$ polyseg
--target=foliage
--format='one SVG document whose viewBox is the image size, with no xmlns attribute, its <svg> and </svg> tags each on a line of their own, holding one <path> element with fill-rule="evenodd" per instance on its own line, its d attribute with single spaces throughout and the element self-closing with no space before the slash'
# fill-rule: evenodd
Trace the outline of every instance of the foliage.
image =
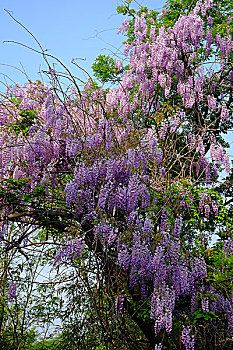
<svg viewBox="0 0 233 350">
<path fill-rule="evenodd" d="M 114 59 L 108 56 L 104 55 L 99 55 L 93 64 L 92 67 L 94 74 L 95 77 L 104 83 L 105 82 L 111 78 L 114 75 L 115 71 L 115 64 Z"/>
</svg>

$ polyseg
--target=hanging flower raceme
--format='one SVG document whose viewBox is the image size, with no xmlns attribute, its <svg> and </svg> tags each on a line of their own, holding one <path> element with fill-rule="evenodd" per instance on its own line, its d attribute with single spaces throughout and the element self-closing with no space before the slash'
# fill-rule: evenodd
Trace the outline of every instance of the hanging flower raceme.
<svg viewBox="0 0 233 350">
<path fill-rule="evenodd" d="M 74 263 L 76 259 L 81 258 L 82 254 L 84 250 L 85 244 L 84 240 L 80 238 L 76 238 L 66 243 L 67 244 L 59 248 L 59 249 L 55 257 L 54 264 L 54 266 L 58 266 L 62 263 L 66 262 L 67 263 L 73 264 Z"/>
<path fill-rule="evenodd" d="M 9 284 L 8 295 L 8 299 L 11 303 L 12 302 L 16 299 L 16 293 L 17 283 L 12 281 L 11 280 Z"/>
</svg>

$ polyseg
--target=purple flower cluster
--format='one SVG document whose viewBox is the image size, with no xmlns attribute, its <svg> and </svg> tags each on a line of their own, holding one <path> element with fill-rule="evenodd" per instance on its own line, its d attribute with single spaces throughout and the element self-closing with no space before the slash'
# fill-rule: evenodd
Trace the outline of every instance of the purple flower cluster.
<svg viewBox="0 0 233 350">
<path fill-rule="evenodd" d="M 227 238 L 229 239 L 225 240 L 223 247 L 223 252 L 226 256 L 228 259 L 233 253 L 233 240 L 231 238 Z"/>
<path fill-rule="evenodd" d="M 12 302 L 16 299 L 16 293 L 17 283 L 12 281 L 11 280 L 9 284 L 8 295 L 8 299 L 11 303 Z"/>
<path fill-rule="evenodd" d="M 115 311 L 117 315 L 118 315 L 122 314 L 124 301 L 126 296 L 124 295 L 126 294 L 119 294 L 121 295 L 117 295 L 115 303 Z"/>
<path fill-rule="evenodd" d="M 155 318 L 155 332 L 156 334 L 164 327 L 168 333 L 172 330 L 172 313 L 174 309 L 175 303 L 175 295 L 174 291 L 169 288 L 168 286 L 164 285 L 162 286 L 161 286 L 160 290 L 154 290 L 154 292 L 151 301 L 151 318 Z"/>
<path fill-rule="evenodd" d="M 222 145 L 220 144 L 216 144 L 218 145 L 211 144 L 210 149 L 210 154 L 214 163 L 219 165 L 222 164 L 223 164 L 226 172 L 228 173 L 230 172 L 230 168 L 229 157 L 226 151 L 224 150 Z"/>
<path fill-rule="evenodd" d="M 59 248 L 54 260 L 54 266 L 57 266 L 64 262 L 71 263 L 73 263 L 77 258 L 81 258 L 84 248 L 85 244 L 82 238 L 76 238 L 71 241 L 67 242 L 68 243 L 64 246 Z"/>
<path fill-rule="evenodd" d="M 212 33 L 212 29 L 210 28 L 207 29 L 206 38 L 206 55 L 208 56 L 210 52 L 210 48 L 213 41 Z"/>
<path fill-rule="evenodd" d="M 182 330 L 181 340 L 184 345 L 186 350 L 194 350 L 194 345 L 195 347 L 194 340 L 195 342 L 194 335 L 189 334 L 191 333 L 191 331 L 190 327 L 187 327 L 183 326 L 183 332 Z"/>
<path fill-rule="evenodd" d="M 116 240 L 118 232 L 118 228 L 113 229 L 115 228 L 107 221 L 105 223 L 101 223 L 97 224 L 94 228 L 94 233 L 96 240 L 97 238 L 99 239 L 105 244 L 109 246 L 113 245 L 113 244 Z"/>
</svg>

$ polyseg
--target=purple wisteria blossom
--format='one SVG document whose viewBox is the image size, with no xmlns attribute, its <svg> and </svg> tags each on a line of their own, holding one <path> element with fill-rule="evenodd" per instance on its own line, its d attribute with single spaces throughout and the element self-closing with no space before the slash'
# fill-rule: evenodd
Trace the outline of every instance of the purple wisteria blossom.
<svg viewBox="0 0 233 350">
<path fill-rule="evenodd" d="M 190 327 L 185 327 L 184 325 L 181 338 L 182 342 L 184 345 L 186 350 L 194 350 L 194 335 L 192 335 L 190 334 L 191 330 Z"/>
<path fill-rule="evenodd" d="M 12 281 L 10 281 L 8 291 L 8 299 L 11 303 L 12 302 L 16 299 L 16 293 L 17 283 Z"/>
<path fill-rule="evenodd" d="M 85 244 L 83 239 L 79 238 L 76 238 L 71 241 L 67 242 L 67 244 L 59 249 L 55 257 L 54 264 L 52 265 L 56 266 L 60 265 L 60 264 L 65 262 L 69 263 L 73 263 L 77 258 L 81 258 L 84 248 Z"/>
</svg>

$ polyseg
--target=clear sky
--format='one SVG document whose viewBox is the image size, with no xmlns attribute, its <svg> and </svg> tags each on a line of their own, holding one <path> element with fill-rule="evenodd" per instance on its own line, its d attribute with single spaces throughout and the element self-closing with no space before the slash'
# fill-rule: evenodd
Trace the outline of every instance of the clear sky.
<svg viewBox="0 0 233 350">
<path fill-rule="evenodd" d="M 15 18 L 19 21 L 35 35 L 40 42 L 43 48 L 63 61 L 68 67 L 72 67 L 72 72 L 78 75 L 77 68 L 70 64 L 72 58 L 83 58 L 77 62 L 90 73 L 92 64 L 95 58 L 100 54 L 110 54 L 115 52 L 120 48 L 123 37 L 116 34 L 117 29 L 120 25 L 124 17 L 116 13 L 116 7 L 122 4 L 122 0 L 40 0 L 36 1 L 28 0 L 1 0 L 0 5 L 0 63 L 11 65 L 21 69 L 21 63 L 31 80 L 35 80 L 40 78 L 37 73 L 41 64 L 43 64 L 43 60 L 40 55 L 16 44 L 7 43 L 3 43 L 4 40 L 13 40 L 38 49 L 37 45 L 23 28 L 21 28 L 3 9 L 7 9 L 11 11 Z M 16 82 L 23 84 L 26 79 L 15 69 L 0 65 L 0 81 L 4 80 L 3 74 L 6 74 Z M 142 5 L 154 9 L 161 9 L 166 0 L 138 0 Z M 1 84 L 0 91 L 4 85 Z M 42 65 L 42 69 L 46 67 Z"/>
</svg>

